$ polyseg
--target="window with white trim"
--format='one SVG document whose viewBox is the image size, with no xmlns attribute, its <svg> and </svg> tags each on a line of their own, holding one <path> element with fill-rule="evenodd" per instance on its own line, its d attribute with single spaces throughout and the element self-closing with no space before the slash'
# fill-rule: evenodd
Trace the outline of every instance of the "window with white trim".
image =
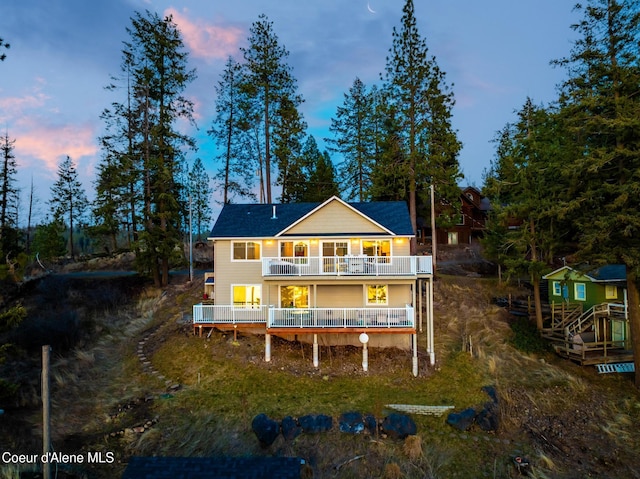
<svg viewBox="0 0 640 479">
<path fill-rule="evenodd" d="M 232 247 L 232 258 L 234 261 L 261 260 L 261 245 L 257 242 L 233 242 Z"/>
<path fill-rule="evenodd" d="M 584 283 L 575 283 L 574 286 L 574 297 L 576 301 L 586 301 L 586 284 Z"/>
<path fill-rule="evenodd" d="M 326 257 L 336 256 L 341 257 L 349 255 L 349 241 L 322 241 L 322 256 Z"/>
<path fill-rule="evenodd" d="M 326 272 L 334 272 L 339 270 L 341 266 L 345 264 L 343 259 L 338 259 L 346 257 L 349 253 L 349 241 L 323 241 L 321 246 L 323 271 Z"/>
<path fill-rule="evenodd" d="M 552 291 L 554 296 L 562 296 L 562 286 L 560 281 L 553 281 L 552 284 Z"/>
<path fill-rule="evenodd" d="M 280 301 L 281 307 L 286 308 L 290 307 L 295 308 L 309 308 L 309 286 L 305 285 L 297 286 L 299 285 L 288 285 L 286 286 L 281 286 L 280 291 Z"/>
<path fill-rule="evenodd" d="M 252 309 L 261 307 L 261 285 L 232 285 L 233 303 L 235 307 Z"/>
<path fill-rule="evenodd" d="M 391 240 L 362 240 L 362 252 L 365 256 L 376 257 L 378 263 L 385 263 L 390 261 L 391 253 Z"/>
<path fill-rule="evenodd" d="M 309 243 L 306 241 L 280 241 L 280 258 L 308 258 L 309 254 Z M 306 259 L 302 261 L 296 261 L 296 264 L 306 264 Z"/>
<path fill-rule="evenodd" d="M 368 284 L 367 287 L 367 305 L 377 305 L 388 304 L 388 285 L 382 285 Z"/>
</svg>

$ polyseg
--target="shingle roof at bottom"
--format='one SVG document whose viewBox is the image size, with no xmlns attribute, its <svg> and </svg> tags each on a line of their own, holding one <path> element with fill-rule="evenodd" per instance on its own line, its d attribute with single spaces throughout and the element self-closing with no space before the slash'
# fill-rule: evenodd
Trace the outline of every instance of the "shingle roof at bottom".
<svg viewBox="0 0 640 479">
<path fill-rule="evenodd" d="M 250 457 L 131 457 L 122 479 L 265 479 L 300 479 L 302 459 L 287 457 L 261 457 L 253 456 Z"/>
</svg>

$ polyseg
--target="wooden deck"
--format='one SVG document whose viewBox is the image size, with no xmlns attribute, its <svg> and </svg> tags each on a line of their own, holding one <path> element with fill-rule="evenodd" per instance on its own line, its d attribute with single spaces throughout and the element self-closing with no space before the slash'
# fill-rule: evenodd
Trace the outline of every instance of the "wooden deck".
<svg viewBox="0 0 640 479">
<path fill-rule="evenodd" d="M 549 342 L 558 355 L 584 366 L 601 364 L 620 363 L 632 361 L 634 356 L 629 339 L 613 341 L 610 326 L 600 320 L 622 319 L 626 317 L 624 305 L 603 303 L 583 312 L 582 304 L 560 303 L 543 306 L 543 317 L 545 326 L 541 331 L 541 336 Z M 530 301 L 514 301 L 505 304 L 512 314 L 529 316 L 532 320 L 535 315 L 535 309 Z M 583 342 L 582 338 L 586 332 L 592 332 L 594 338 Z M 592 341 L 597 337 L 601 341 Z"/>
<path fill-rule="evenodd" d="M 561 345 L 555 345 L 554 347 L 558 355 L 574 361 L 583 366 L 590 366 L 600 364 L 616 363 L 629 362 L 633 361 L 634 356 L 632 351 L 622 348 L 609 348 L 605 350 L 602 346 L 595 343 L 591 346 L 587 342 L 584 346 L 588 348 L 581 350 L 577 350 L 565 347 Z"/>
</svg>

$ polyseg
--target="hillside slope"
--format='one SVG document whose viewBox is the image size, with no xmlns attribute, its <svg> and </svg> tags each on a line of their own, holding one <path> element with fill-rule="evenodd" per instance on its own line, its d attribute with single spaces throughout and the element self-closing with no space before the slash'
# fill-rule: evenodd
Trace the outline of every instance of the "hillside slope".
<svg viewBox="0 0 640 479">
<path fill-rule="evenodd" d="M 200 299 L 202 282 L 187 283 L 178 278 L 166 291 L 147 289 L 138 295 L 137 305 L 121 316 L 107 315 L 95 326 L 100 336 L 55 361 L 53 372 L 54 447 L 66 452 L 98 451 L 115 455 L 115 463 L 65 467 L 71 477 L 119 477 L 131 455 L 204 456 L 294 456 L 304 458 L 314 478 L 337 477 L 362 478 L 374 477 L 439 478 L 518 477 L 513 457 L 527 457 L 532 477 L 574 478 L 591 477 L 609 478 L 640 477 L 640 431 L 640 395 L 625 375 L 597 375 L 593 369 L 579 367 L 540 349 L 536 337 L 520 327 L 517 344 L 531 345 L 532 354 L 514 348 L 515 335 L 508 313 L 494 305 L 492 299 L 501 289 L 493 280 L 458 276 L 439 276 L 435 284 L 436 367 L 429 367 L 424 335 L 420 335 L 420 376 L 412 377 L 410 352 L 394 350 L 369 350 L 369 372 L 363 372 L 359 347 L 321 347 L 319 369 L 312 366 L 310 345 L 274 340 L 272 362 L 264 363 L 264 338 L 216 332 L 202 338 L 194 336 L 188 322 L 191 305 Z M 482 387 L 494 386 L 501 406 L 498 432 L 484 432 L 476 426 L 464 432 L 447 425 L 445 417 L 415 416 L 419 439 L 410 443 L 379 436 L 343 434 L 336 429 L 320 434 L 304 434 L 288 442 L 281 435 L 271 447 L 261 448 L 251 429 L 251 419 L 262 412 L 277 420 L 309 414 L 327 414 L 336 419 L 342 413 L 353 410 L 383 418 L 389 413 L 388 404 L 453 405 L 458 412 L 470 407 L 480 409 L 488 399 Z M 37 445 L 39 419 L 37 409 L 31 409 L 31 439 L 14 443 L 15 451 Z"/>
</svg>

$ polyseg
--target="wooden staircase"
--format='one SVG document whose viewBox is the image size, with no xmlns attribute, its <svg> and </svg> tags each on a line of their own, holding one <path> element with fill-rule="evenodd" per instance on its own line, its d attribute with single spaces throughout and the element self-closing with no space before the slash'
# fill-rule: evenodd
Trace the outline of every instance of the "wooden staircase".
<svg viewBox="0 0 640 479">
<path fill-rule="evenodd" d="M 626 308 L 623 304 L 605 303 L 597 305 L 582 313 L 582 304 L 573 305 L 566 303 L 562 305 L 552 305 L 551 325 L 542 330 L 542 336 L 550 341 L 556 352 L 562 356 L 576 361 L 583 365 L 633 360 L 633 353 L 629 351 L 627 341 L 612 341 L 606 330 L 606 325 L 603 331 L 601 319 L 626 319 Z"/>
<path fill-rule="evenodd" d="M 552 302 L 550 310 L 551 318 L 551 323 L 548 327 L 544 327 L 541 333 L 543 338 L 553 341 L 565 341 L 567 338 L 567 328 L 580 320 L 583 314 L 583 306 L 579 303 L 572 303 L 562 302 L 558 304 Z"/>
</svg>

